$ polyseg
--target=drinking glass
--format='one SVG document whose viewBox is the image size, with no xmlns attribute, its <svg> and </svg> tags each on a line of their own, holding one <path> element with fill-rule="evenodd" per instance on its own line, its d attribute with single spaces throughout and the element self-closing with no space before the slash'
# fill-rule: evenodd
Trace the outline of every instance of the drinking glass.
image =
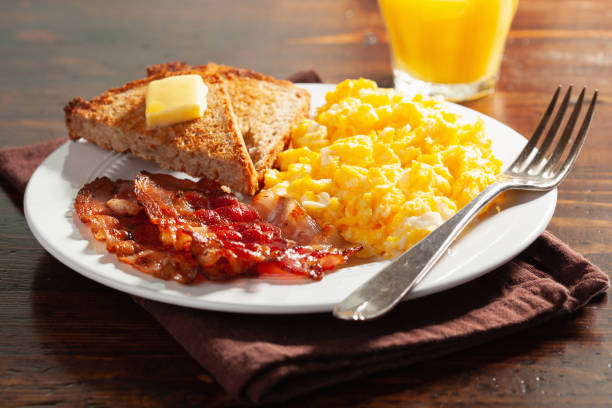
<svg viewBox="0 0 612 408">
<path fill-rule="evenodd" d="M 395 87 L 399 90 L 413 94 L 420 93 L 431 95 L 439 94 L 452 101 L 463 101 L 478 98 L 492 91 L 497 80 L 506 40 L 513 17 L 519 0 L 378 0 L 389 36 Z"/>
</svg>

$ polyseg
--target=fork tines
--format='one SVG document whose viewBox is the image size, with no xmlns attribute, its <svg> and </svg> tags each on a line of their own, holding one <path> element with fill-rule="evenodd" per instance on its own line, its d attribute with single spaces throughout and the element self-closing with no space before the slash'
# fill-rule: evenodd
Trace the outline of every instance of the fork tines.
<svg viewBox="0 0 612 408">
<path fill-rule="evenodd" d="M 579 130 L 572 140 L 572 136 L 583 104 L 586 91 L 586 86 L 582 90 L 577 99 L 573 110 L 566 122 L 562 132 L 556 143 L 553 143 L 559 131 L 561 124 L 565 118 L 573 87 L 570 85 L 567 90 L 552 122 L 544 138 L 542 136 L 557 104 L 562 86 L 558 87 L 533 135 L 517 158 L 509 168 L 510 173 L 519 173 L 561 180 L 575 160 L 584 142 L 592 117 L 597 98 L 598 90 L 594 91 L 588 110 L 584 116 Z M 551 146 L 554 146 L 550 155 Z M 541 138 L 543 140 L 538 147 Z"/>
</svg>

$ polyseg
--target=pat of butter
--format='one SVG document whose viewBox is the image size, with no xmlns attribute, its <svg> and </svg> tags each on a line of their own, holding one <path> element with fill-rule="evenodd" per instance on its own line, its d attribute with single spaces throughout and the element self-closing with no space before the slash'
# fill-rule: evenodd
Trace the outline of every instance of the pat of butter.
<svg viewBox="0 0 612 408">
<path fill-rule="evenodd" d="M 200 75 L 190 74 L 192 75 L 183 75 L 173 76 L 158 80 L 153 81 L 148 84 L 146 94 L 146 123 L 148 128 L 161 127 L 202 117 L 207 105 L 207 98 L 208 88 L 204 83 Z"/>
</svg>

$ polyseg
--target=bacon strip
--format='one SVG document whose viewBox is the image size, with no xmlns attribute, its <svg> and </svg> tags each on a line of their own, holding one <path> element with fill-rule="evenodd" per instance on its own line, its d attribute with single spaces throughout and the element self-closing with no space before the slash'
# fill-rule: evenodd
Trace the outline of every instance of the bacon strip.
<svg viewBox="0 0 612 408">
<path fill-rule="evenodd" d="M 199 273 L 211 280 L 225 280 L 240 276 L 270 275 L 287 274 L 304 276 L 317 280 L 322 278 L 324 273 L 347 261 L 360 247 L 340 249 L 327 245 L 300 245 L 284 236 L 280 228 L 262 220 L 253 206 L 240 202 L 232 195 L 226 193 L 216 185 L 206 181 L 196 182 L 178 179 L 168 175 L 140 172 L 133 182 L 121 180 L 114 183 L 107 178 L 98 179 L 84 186 L 77 195 L 75 208 L 81 221 L 90 225 L 95 238 L 106 241 L 107 249 L 117 254 L 120 260 L 144 272 L 163 279 L 173 279 L 182 283 L 191 283 Z M 315 222 L 317 232 L 322 231 Z"/>
<path fill-rule="evenodd" d="M 143 272 L 165 280 L 175 280 L 181 283 L 191 283 L 196 277 L 200 267 L 189 253 L 182 253 L 166 248 L 159 239 L 159 231 L 156 226 L 152 224 L 137 202 L 133 190 L 133 181 L 120 180 L 115 183 L 105 177 L 95 180 L 82 188 L 77 195 L 74 207 L 79 218 L 82 222 L 90 225 L 92 233 L 97 240 L 106 241 L 107 250 L 112 253 L 116 253 L 120 261 L 126 263 Z M 139 208 L 138 212 L 134 214 L 135 208 Z"/>
<path fill-rule="evenodd" d="M 253 206 L 264 220 L 278 226 L 281 230 L 284 237 L 304 245 L 310 244 L 314 238 L 321 232 L 321 228 L 312 217 L 309 216 L 304 208 L 295 200 L 277 195 L 272 192 L 264 190 L 258 193 L 253 199 Z"/>
<path fill-rule="evenodd" d="M 314 279 L 321 279 L 324 273 L 347 261 L 359 248 L 349 248 L 342 250 L 327 245 L 301 246 L 283 236 L 280 228 L 262 220 L 253 206 L 240 202 L 233 196 L 212 185 L 183 181 L 179 184 L 170 176 L 140 172 L 135 179 L 135 194 L 153 224 L 158 226 L 164 243 L 180 250 L 189 250 L 202 268 L 202 274 L 210 279 L 226 279 L 243 275 L 252 275 L 271 271 L 275 268 L 298 275 L 304 275 Z"/>
</svg>

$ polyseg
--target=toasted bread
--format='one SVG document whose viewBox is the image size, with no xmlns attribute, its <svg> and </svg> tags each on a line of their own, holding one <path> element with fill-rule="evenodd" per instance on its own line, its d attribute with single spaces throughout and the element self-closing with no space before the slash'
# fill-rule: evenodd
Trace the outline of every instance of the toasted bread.
<svg viewBox="0 0 612 408">
<path fill-rule="evenodd" d="M 296 86 L 289 81 L 279 80 L 253 71 L 210 63 L 201 66 L 191 67 L 187 63 L 181 61 L 155 65 L 147 68 L 147 75 L 157 75 L 161 72 L 176 72 L 190 70 L 196 70 L 203 73 L 220 75 L 225 79 L 231 102 L 236 117 L 246 146 L 260 180 L 262 180 L 266 170 L 274 164 L 280 152 L 288 146 L 290 140 L 292 128 L 299 122 L 308 117 L 310 106 L 310 96 L 307 91 Z"/>
<path fill-rule="evenodd" d="M 253 194 L 258 186 L 258 175 L 246 147 L 225 86 L 225 82 L 220 75 L 207 73 L 201 70 L 174 72 L 169 68 L 143 79 L 130 82 L 119 88 L 111 89 L 88 102 L 80 98 L 72 99 L 65 108 L 65 118 L 70 138 L 75 140 L 81 137 L 104 148 L 122 152 L 131 152 L 134 156 L 153 161 L 165 168 L 184 172 L 195 177 L 206 177 L 242 193 Z M 207 108 L 201 118 L 156 129 L 146 129 L 145 106 L 146 87 L 149 82 L 168 76 L 187 73 L 200 74 L 208 87 Z"/>
</svg>

